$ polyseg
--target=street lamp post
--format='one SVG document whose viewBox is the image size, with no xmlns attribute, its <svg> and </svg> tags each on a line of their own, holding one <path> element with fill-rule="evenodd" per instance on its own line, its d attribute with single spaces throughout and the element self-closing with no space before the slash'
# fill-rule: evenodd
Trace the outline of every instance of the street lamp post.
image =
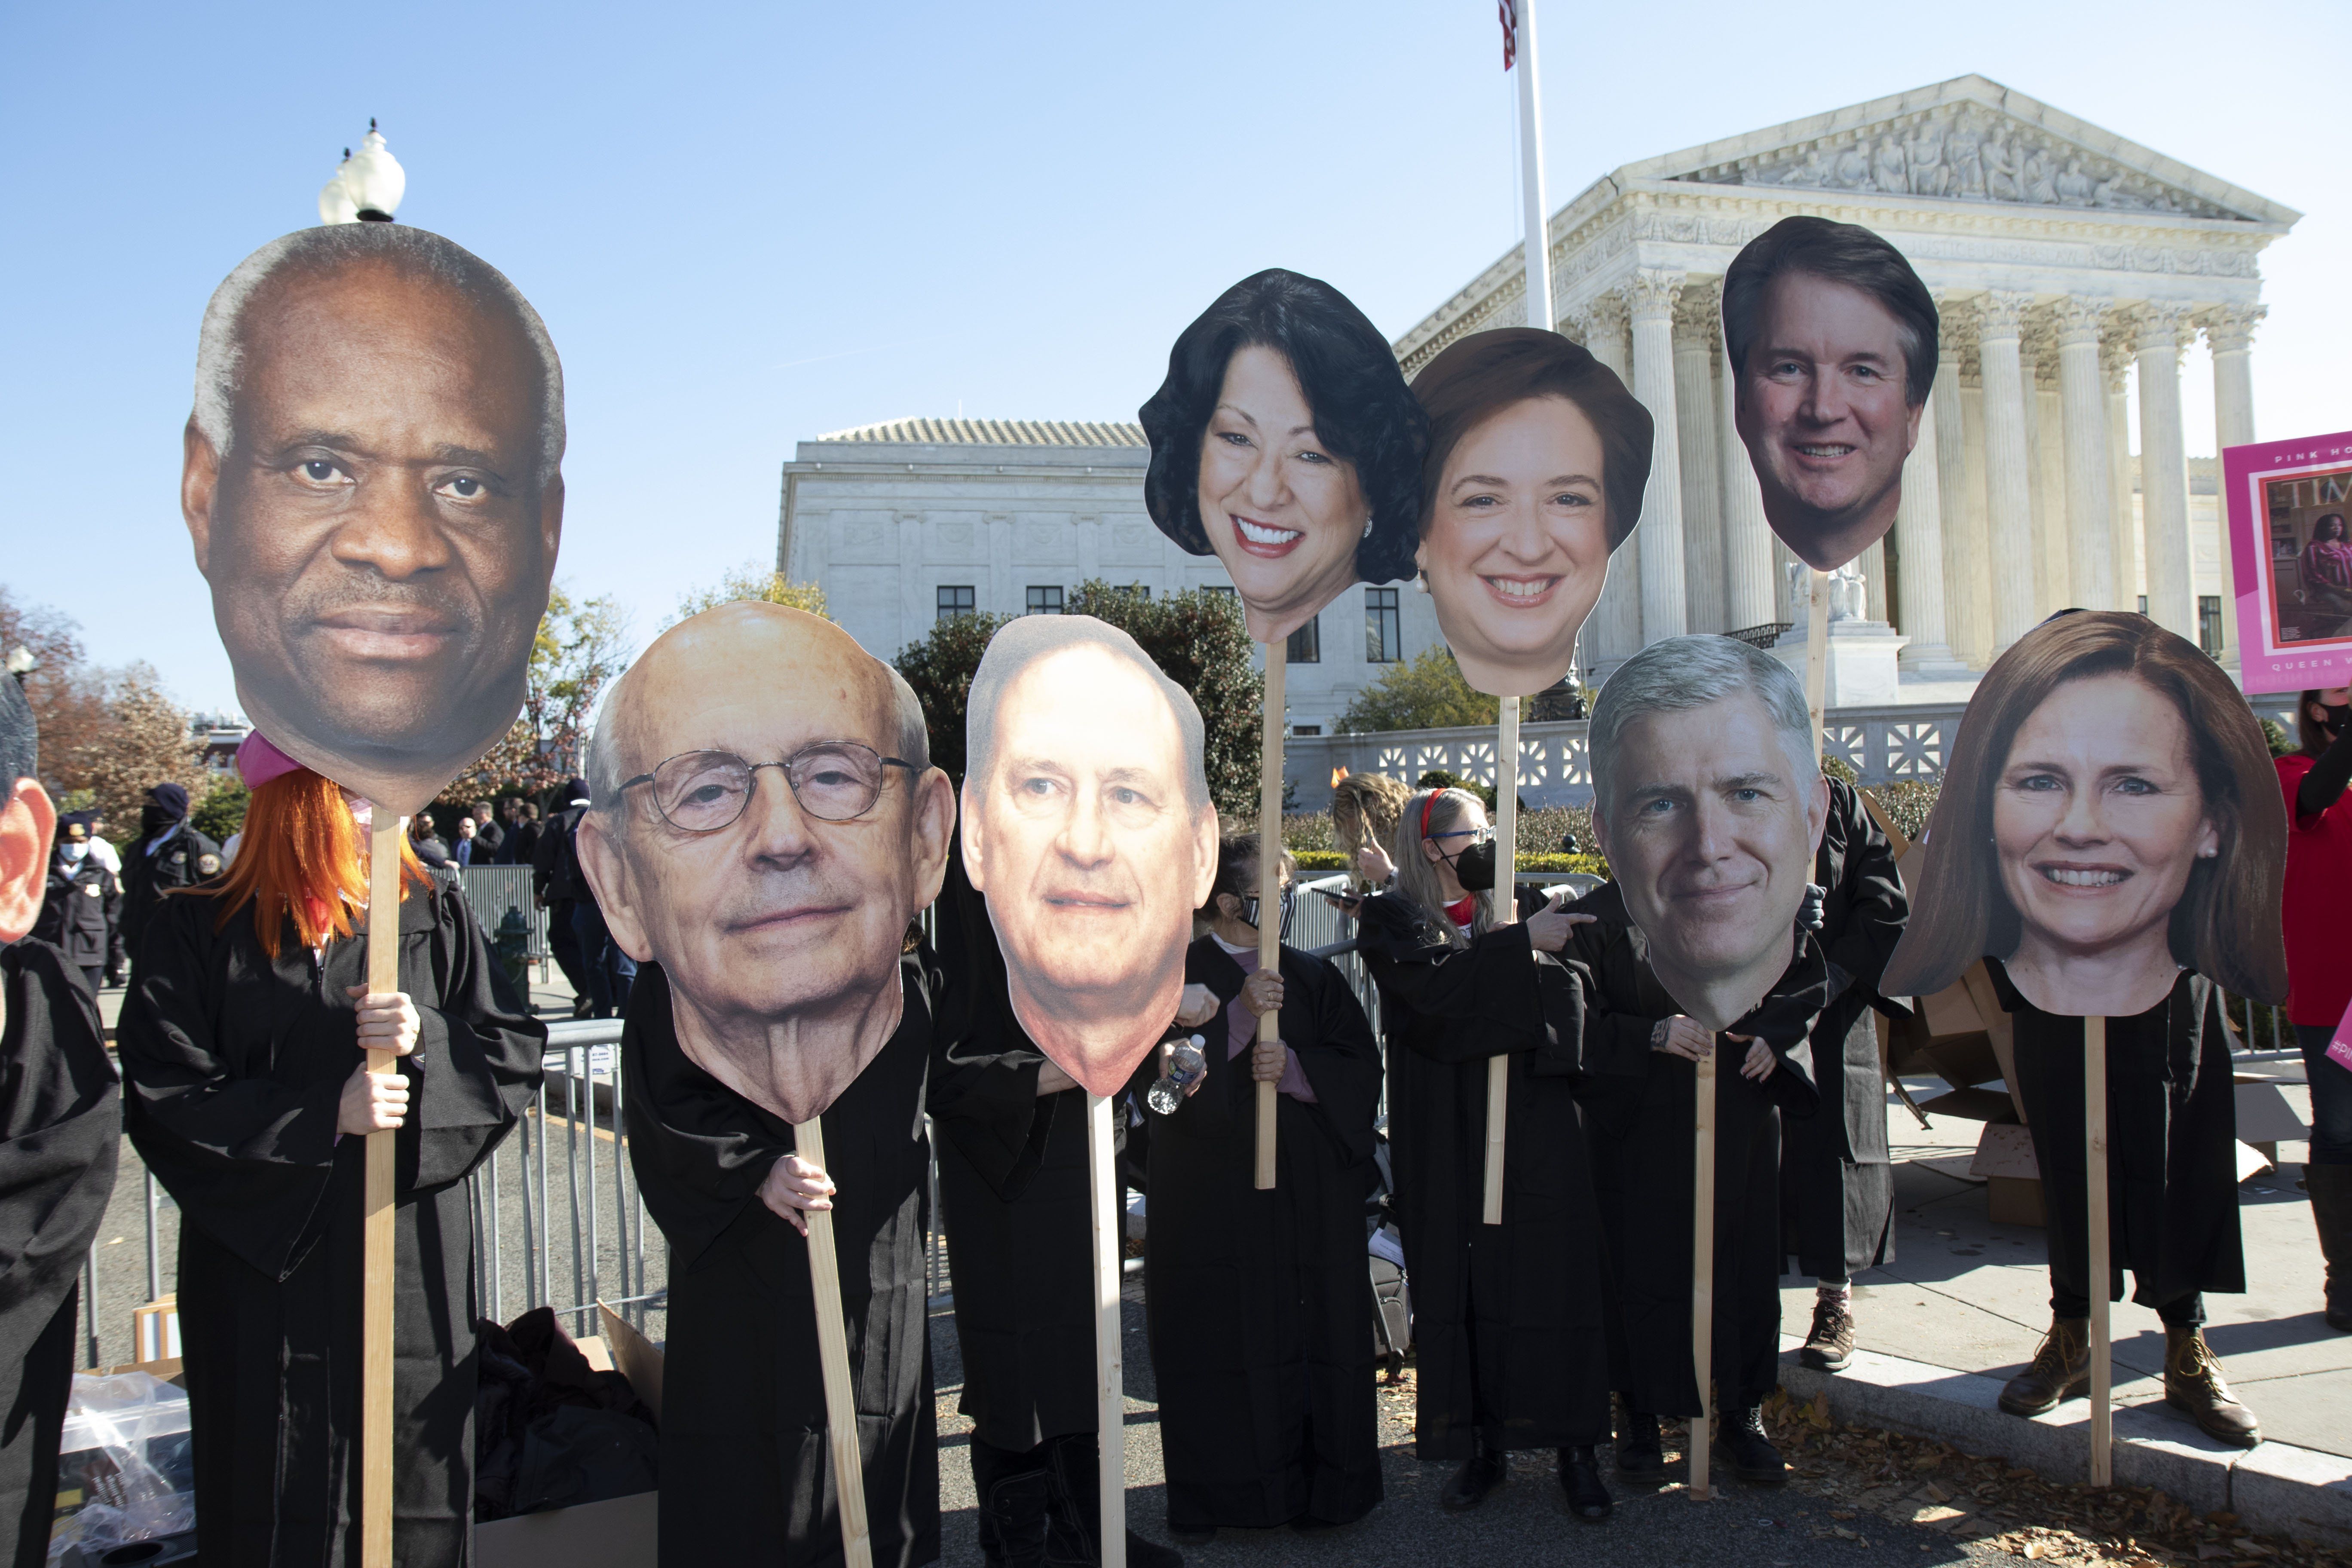
<svg viewBox="0 0 2352 1568">
<path fill-rule="evenodd" d="M 366 221 L 391 222 L 405 191 L 405 172 L 388 148 L 373 117 L 368 133 L 356 155 L 346 148 L 342 162 L 319 195 L 320 221 L 325 225 Z"/>
</svg>

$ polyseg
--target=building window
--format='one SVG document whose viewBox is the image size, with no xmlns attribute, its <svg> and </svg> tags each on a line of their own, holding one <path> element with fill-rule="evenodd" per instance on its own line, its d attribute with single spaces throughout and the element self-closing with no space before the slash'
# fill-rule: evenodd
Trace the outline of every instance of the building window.
<svg viewBox="0 0 2352 1568">
<path fill-rule="evenodd" d="M 2223 650 L 2222 599 L 2218 595 L 2200 595 L 2198 600 L 2199 611 L 2199 639 L 2200 647 L 2209 656 L 2218 658 Z"/>
<path fill-rule="evenodd" d="M 1319 619 L 1311 617 L 1306 624 L 1288 636 L 1286 655 L 1287 662 L 1295 664 L 1312 664 L 1320 662 Z"/>
<path fill-rule="evenodd" d="M 2148 598 L 2145 594 L 2137 596 L 2137 613 L 2143 616 L 2147 614 Z"/>
<path fill-rule="evenodd" d="M 1040 614 L 1057 615 L 1064 613 L 1064 587 L 1057 585 L 1031 585 L 1026 588 L 1025 614 L 1034 615 Z"/>
<path fill-rule="evenodd" d="M 942 585 L 937 588 L 937 619 L 943 621 L 958 616 L 974 614 L 976 607 L 975 587 L 970 585 Z"/>
<path fill-rule="evenodd" d="M 1301 724 L 1291 727 L 1290 733 L 1296 736 L 1318 736 L 1322 734 L 1322 727 L 1318 724 Z"/>
<path fill-rule="evenodd" d="M 1402 658 L 1402 642 L 1398 588 L 1366 588 L 1365 593 L 1366 659 L 1370 663 L 1400 662 Z"/>
<path fill-rule="evenodd" d="M 1139 599 L 1149 601 L 1152 595 L 1150 586 L 1138 583 L 1129 584 L 1120 591 L 1132 595 Z"/>
</svg>

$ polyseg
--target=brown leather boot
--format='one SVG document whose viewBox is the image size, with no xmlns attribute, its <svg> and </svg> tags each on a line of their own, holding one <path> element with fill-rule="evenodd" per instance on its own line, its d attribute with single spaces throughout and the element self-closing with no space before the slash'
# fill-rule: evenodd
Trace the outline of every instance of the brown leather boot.
<svg viewBox="0 0 2352 1568">
<path fill-rule="evenodd" d="M 2220 1363 L 2203 1340 L 2200 1327 L 2166 1325 L 2168 1346 L 2165 1379 L 2167 1403 L 2189 1414 L 2205 1434 L 2221 1443 L 2250 1448 L 2261 1442 L 2258 1422 L 2250 1410 L 2236 1401 L 2222 1374 Z"/>
<path fill-rule="evenodd" d="M 2031 1364 L 2006 1384 L 1997 1402 L 2004 1412 L 2023 1416 L 2038 1415 L 2053 1409 L 2066 1399 L 2081 1396 L 2088 1391 L 2090 1365 L 2088 1318 L 2055 1319 Z"/>
<path fill-rule="evenodd" d="M 2325 1310 L 2327 1326 L 2340 1332 L 2352 1332 L 2352 1165 L 2305 1164 L 2305 1184 L 2326 1266 Z"/>
</svg>

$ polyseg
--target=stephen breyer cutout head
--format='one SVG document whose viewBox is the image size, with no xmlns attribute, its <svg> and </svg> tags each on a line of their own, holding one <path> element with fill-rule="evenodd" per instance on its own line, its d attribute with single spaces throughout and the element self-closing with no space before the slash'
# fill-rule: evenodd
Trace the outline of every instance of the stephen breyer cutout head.
<svg viewBox="0 0 2352 1568">
<path fill-rule="evenodd" d="M 562 510 L 563 395 L 560 362 L 536 311 L 502 275 L 446 239 L 404 224 L 362 223 L 298 231 L 248 256 L 216 290 L 204 317 L 181 489 L 183 510 L 246 711 L 263 732 L 297 760 L 396 812 L 412 815 L 507 731 L 523 701 L 526 668 L 556 561 Z"/>
<path fill-rule="evenodd" d="M 1274 268 L 1234 284 L 1186 329 L 1171 349 L 1166 379 L 1138 416 L 1152 449 L 1144 491 L 1148 511 L 1164 534 L 1192 554 L 1214 553 L 1234 581 L 1252 639 L 1266 644 L 1295 633 L 1350 584 L 1392 582 L 1410 575 L 1424 424 L 1388 342 L 1355 306 L 1326 282 Z"/>
<path fill-rule="evenodd" d="M 589 756 L 590 810 L 578 832 L 582 860 L 616 942 L 635 959 L 659 961 L 669 979 L 677 1036 L 688 1058 L 751 1102 L 793 1123 L 817 1117 L 888 1041 L 901 1019 L 900 952 L 910 921 L 940 891 L 955 817 L 952 785 L 930 763 L 921 707 L 903 679 L 824 618 L 765 603 L 734 603 L 694 616 L 657 638 L 605 697 Z"/>
<path fill-rule="evenodd" d="M 1217 868 L 1219 828 L 1203 773 L 1202 721 L 1191 696 L 1163 674 L 1128 634 L 1088 616 L 1037 616 L 1013 620 L 991 639 L 969 692 L 961 844 L 970 881 L 982 894 L 1005 961 L 1014 1016 L 1030 1037 L 1092 1095 L 1115 1093 L 1175 1016 L 1193 911 L 1207 901 Z"/>
<path fill-rule="evenodd" d="M 1769 525 L 1795 555 L 1818 571 L 1832 571 L 1856 558 L 1890 530 L 1898 510 L 1902 468 L 1914 445 L 1938 362 L 1940 324 L 1933 298 L 1901 252 L 1871 230 L 1815 216 L 1791 216 L 1750 241 L 1727 269 L 1722 305 L 1727 369 L 1736 375 L 1735 423 L 1752 461 Z"/>
<path fill-rule="evenodd" d="M 2185 639 L 2136 613 L 2074 612 L 2053 617 L 2021 637 L 1996 660 L 1972 696 L 1952 749 L 1919 864 L 1911 919 L 1880 984 L 1886 994 L 1930 994 L 1953 984 L 1979 956 L 1999 959 L 2027 1002 L 2056 1016 L 2134 1016 L 2163 1000 L 2181 967 L 2192 968 L 2232 993 L 2267 1003 L 2284 999 L 2286 982 L 2280 906 L 2286 847 L 2285 808 L 2259 722 L 2219 665 Z"/>
<path fill-rule="evenodd" d="M 1420 542 L 1416 557 L 1443 632 L 1472 689 L 1497 696 L 1529 696 L 1559 682 L 1569 671 L 1578 634 L 1602 590 L 1611 554 L 1637 524 L 1652 457 L 1653 420 L 1612 371 L 1558 333 L 1521 328 L 1492 331 L 1464 338 L 1437 354 L 1412 384 L 1431 426 L 1418 510 Z"/>
<path fill-rule="evenodd" d="M 1819 769 L 1803 687 L 1789 667 L 1745 643 L 1716 636 L 1688 636 L 1654 643 L 1622 665 L 1604 684 L 1593 709 L 1589 735 L 1595 790 L 1593 823 L 1659 980 L 1685 1013 L 1710 1029 L 1722 1029 L 1758 1005 L 1796 957 L 1796 923 L 1827 818 L 1828 791 Z"/>
</svg>

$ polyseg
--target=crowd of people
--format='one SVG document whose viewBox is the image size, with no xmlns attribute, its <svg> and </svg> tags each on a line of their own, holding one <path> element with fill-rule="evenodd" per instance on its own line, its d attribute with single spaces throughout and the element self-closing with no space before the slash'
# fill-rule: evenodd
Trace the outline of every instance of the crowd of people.
<svg viewBox="0 0 2352 1568">
<path fill-rule="evenodd" d="M 400 989 L 366 985 L 367 805 L 257 737 L 239 755 L 252 801 L 233 858 L 188 823 L 185 791 L 159 784 L 118 857 L 82 812 L 58 816 L 39 786 L 31 716 L 14 681 L 0 681 L 1 1055 L 17 1085 L 5 1106 L 5 1265 L 26 1283 L 0 1310 L 0 1373 L 36 1418 L 0 1439 L 0 1478 L 23 1563 L 44 1557 L 81 1256 L 110 1190 L 118 1124 L 184 1211 L 177 1290 L 207 1561 L 341 1562 L 355 1526 L 362 1140 L 398 1137 L 395 1514 L 402 1561 L 461 1563 L 470 1521 L 477 1321 L 465 1177 L 510 1132 L 537 1084 L 546 1029 L 496 962 L 462 892 L 428 865 L 530 865 L 573 988 L 597 1016 L 625 1016 L 632 1159 L 674 1255 L 663 1493 L 681 1532 L 730 1500 L 762 1498 L 754 1535 L 825 1562 L 838 1552 L 813 1340 L 754 1330 L 808 1286 L 796 1253 L 811 1209 L 845 1227 L 844 1296 L 865 1370 L 858 1385 L 877 1555 L 912 1564 L 937 1554 L 939 1470 L 925 1352 L 923 1110 L 934 1117 L 983 1553 L 992 1565 L 1099 1559 L 1085 1092 L 1022 1032 L 983 901 L 951 855 L 931 945 L 905 952 L 900 1022 L 828 1117 L 896 1134 L 839 1142 L 825 1168 L 798 1158 L 788 1126 L 730 1093 L 678 1049 L 669 975 L 629 963 L 613 926 L 654 918 L 639 900 L 608 919 L 582 860 L 582 823 L 605 802 L 569 780 L 543 830 L 529 803 L 475 804 L 449 847 L 422 816 L 402 855 Z M 1260 928 L 1287 926 L 1296 876 L 1284 850 L 1279 903 L 1263 904 L 1259 840 L 1224 836 L 1170 1028 L 1204 1058 L 1170 1110 L 1143 1109 L 1164 1062 L 1150 1059 L 1122 1096 L 1123 1168 L 1149 1195 L 1145 1280 L 1171 1534 L 1181 1547 L 1230 1528 L 1339 1529 L 1382 1503 L 1368 1231 L 1400 1237 L 1414 1309 L 1417 1458 L 1451 1466 L 1440 1506 L 1476 1509 L 1529 1450 L 1552 1450 L 1570 1511 L 1592 1523 L 1664 1474 L 1662 1421 L 1703 1410 L 1692 1354 L 1692 1115 L 1702 1083 L 1716 1096 L 1714 1397 L 1721 1462 L 1753 1485 L 1783 1474 L 1759 1407 L 1777 1381 L 1780 1282 L 1793 1271 L 1818 1286 L 1802 1359 L 1836 1371 L 1854 1351 L 1853 1278 L 1894 1256 L 1885 1063 L 1873 1017 L 1908 1006 L 1878 985 L 1910 910 L 1887 832 L 1863 791 L 1804 776 L 1803 701 L 1785 668 L 1725 638 L 1707 641 L 1711 688 L 1628 663 L 1595 710 L 1596 788 L 1641 744 L 1670 753 L 1678 726 L 1758 749 L 1740 787 L 1767 795 L 1794 770 L 1787 805 L 1727 831 L 1762 837 L 1822 813 L 1806 901 L 1732 1024 L 1710 1031 L 1674 1000 L 1728 979 L 1662 975 L 1644 852 L 1622 838 L 1617 879 L 1576 900 L 1504 888 L 1484 803 L 1468 790 L 1349 779 L 1334 809 L 1360 875 L 1342 902 L 1380 1002 L 1380 1032 L 1332 962 L 1286 944 L 1262 967 Z M 2289 820 L 2284 916 L 2294 1022 L 2313 1087 L 2308 1189 L 2327 1269 L 2327 1323 L 2352 1332 L 2352 1074 L 2326 1054 L 2352 998 L 2352 689 L 2302 693 L 2295 749 L 2276 763 Z M 2131 1020 L 2117 1020 L 2124 1114 L 2174 1071 L 2176 1156 L 2144 1171 L 2115 1247 L 2173 1333 L 2167 1389 L 2210 1436 L 2246 1445 L 2260 1432 L 2199 1334 L 2202 1289 L 2240 1285 L 2233 1169 L 2193 1154 L 2228 1129 L 2227 1070 L 2180 1078 L 2179 1040 L 2134 1053 Z M 2085 1293 L 2075 1225 L 2057 1216 L 2050 1339 L 2002 1402 L 2026 1415 L 2082 1393 Z M 2064 1165 L 2081 1082 L 2020 1064 L 2044 1161 Z M 1499 1226 L 1485 1219 L 1489 1062 L 1502 1059 L 1507 1129 Z M 1257 1084 L 1276 1088 L 1278 1179 L 1254 1184 Z M 94 999 L 126 967 L 119 1097 Z M 1129 1561 L 1167 1564 L 1176 1550 L 1130 1531 Z M 2033 1010 L 1997 979 L 2027 1046 Z M 364 1071 L 367 1048 L 396 1053 L 396 1078 Z M 2226 1053 L 2215 1026 L 2185 1048 Z"/>
</svg>

